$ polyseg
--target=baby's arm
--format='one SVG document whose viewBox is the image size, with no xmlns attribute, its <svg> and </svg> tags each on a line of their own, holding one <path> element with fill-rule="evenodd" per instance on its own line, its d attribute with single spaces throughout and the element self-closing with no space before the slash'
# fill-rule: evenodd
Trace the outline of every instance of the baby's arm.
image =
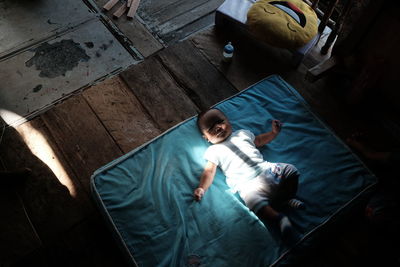
<svg viewBox="0 0 400 267">
<path fill-rule="evenodd" d="M 281 129 L 282 123 L 278 120 L 272 120 L 272 130 L 268 132 L 261 134 L 255 137 L 254 143 L 256 147 L 260 147 L 272 141 L 279 133 Z"/>
<path fill-rule="evenodd" d="M 201 176 L 200 181 L 199 187 L 195 189 L 194 193 L 194 197 L 196 201 L 200 201 L 207 190 L 211 185 L 213 181 L 216 171 L 217 165 L 209 161 L 208 161 Z"/>
</svg>

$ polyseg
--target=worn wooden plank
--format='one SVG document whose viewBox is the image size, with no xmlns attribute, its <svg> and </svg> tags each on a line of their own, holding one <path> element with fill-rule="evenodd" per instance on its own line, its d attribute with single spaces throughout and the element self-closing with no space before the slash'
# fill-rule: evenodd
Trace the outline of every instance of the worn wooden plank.
<svg viewBox="0 0 400 267">
<path fill-rule="evenodd" d="M 147 57 L 162 49 L 163 45 L 156 39 L 144 25 L 135 18 L 131 19 L 124 16 L 117 19 L 113 19 L 112 12 L 107 12 L 106 14 L 126 37 L 127 37 L 135 48 L 145 57 Z M 102 6 L 108 0 L 96 0 L 97 6 Z M 143 2 L 139 5 L 142 6 Z M 144 1 L 145 4 L 148 1 Z"/>
<path fill-rule="evenodd" d="M 140 1 L 141 0 L 133 0 L 133 1 L 130 6 L 129 4 L 129 9 L 127 15 L 128 18 L 132 19 L 135 15 L 139 5 Z"/>
<path fill-rule="evenodd" d="M 123 16 L 118 19 L 113 21 L 117 26 L 131 42 L 134 47 L 145 57 L 147 57 L 155 53 L 160 50 L 164 47 L 147 29 L 144 25 L 139 22 L 136 18 L 129 19 L 128 17 Z"/>
<path fill-rule="evenodd" d="M 80 94 L 71 98 L 43 114 L 41 116 L 63 154 L 83 186 L 84 189 L 90 192 L 90 178 L 95 170 L 116 158 L 122 155 L 121 150 L 114 141 L 85 100 Z"/>
<path fill-rule="evenodd" d="M 138 12 L 139 16 L 145 20 L 150 16 L 162 10 L 170 5 L 180 1 L 181 0 L 165 0 L 161 1 L 157 0 L 145 0 L 147 1 L 143 1 L 138 10 Z"/>
<path fill-rule="evenodd" d="M 238 34 L 231 34 L 229 30 L 218 29 L 215 27 L 211 27 L 190 38 L 192 42 L 201 53 L 240 91 L 271 74 L 284 73 L 293 70 L 290 64 L 291 58 L 291 53 L 285 50 L 268 46 L 264 46 L 245 36 Z M 232 61 L 228 64 L 222 61 L 223 46 L 231 41 L 235 49 Z"/>
<path fill-rule="evenodd" d="M 184 41 L 168 48 L 160 52 L 157 56 L 175 79 L 186 92 L 192 100 L 201 109 L 205 109 L 222 100 L 231 96 L 238 92 L 214 67 L 195 47 L 190 41 Z"/>
<path fill-rule="evenodd" d="M 215 14 L 215 12 L 214 12 L 207 15 L 191 23 L 176 31 L 171 32 L 163 36 L 163 41 L 168 44 L 170 44 L 175 43 L 199 32 L 200 31 L 204 30 L 214 24 Z"/>
<path fill-rule="evenodd" d="M 155 25 L 154 29 L 155 29 L 158 34 L 161 38 L 169 33 L 177 30 L 182 28 L 187 25 L 200 18 L 214 12 L 223 2 L 223 0 L 210 0 L 199 6 L 187 12 L 181 14 L 172 18 L 164 23 Z"/>
<path fill-rule="evenodd" d="M 210 0 L 200 0 L 196 1 L 190 0 L 180 0 L 167 6 L 155 13 L 151 14 L 152 19 L 154 19 L 157 23 L 158 24 L 162 24 L 173 18 L 181 15 L 187 13 L 189 13 L 194 9 L 200 6 L 209 1 Z"/>
<path fill-rule="evenodd" d="M 125 153 L 139 146 L 160 134 L 161 132 L 135 96 L 125 84 L 118 75 L 84 91 L 83 95 L 91 107 L 118 144 Z"/>
<path fill-rule="evenodd" d="M 109 0 L 103 7 L 103 8 L 105 11 L 109 11 L 111 9 L 117 4 L 119 0 Z"/>
<path fill-rule="evenodd" d="M 154 120 L 163 131 L 186 119 L 196 114 L 198 110 L 191 100 L 186 95 L 176 82 L 159 62 L 153 57 L 147 59 L 143 62 L 122 73 L 121 76 Z"/>
<path fill-rule="evenodd" d="M 126 3 L 122 3 L 124 4 L 120 5 L 118 9 L 113 13 L 113 17 L 117 19 L 123 15 L 128 9 L 127 5 Z"/>
<path fill-rule="evenodd" d="M 70 228 L 86 216 L 93 211 L 93 209 L 88 199 L 87 193 L 83 191 L 80 184 L 71 170 L 63 157 L 59 152 L 52 138 L 49 134 L 43 122 L 39 117 L 34 120 L 23 124 L 14 129 L 9 126 L 3 139 L 2 152 L 2 158 L 5 165 L 9 170 L 21 169 L 27 167 L 32 170 L 32 174 L 27 177 L 25 182 L 18 187 L 18 191 L 26 208 L 28 215 L 43 243 L 50 242 L 60 233 Z"/>
</svg>

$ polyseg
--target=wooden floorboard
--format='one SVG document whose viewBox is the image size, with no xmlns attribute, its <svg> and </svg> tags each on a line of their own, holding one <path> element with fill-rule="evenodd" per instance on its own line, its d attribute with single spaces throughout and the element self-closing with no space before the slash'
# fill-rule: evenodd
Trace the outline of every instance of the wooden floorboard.
<svg viewBox="0 0 400 267">
<path fill-rule="evenodd" d="M 200 19 L 194 21 L 186 25 L 177 31 L 174 31 L 164 35 L 163 37 L 163 41 L 168 45 L 178 42 L 178 41 L 186 39 L 195 34 L 208 28 L 213 26 L 215 17 L 215 12 L 214 12 L 200 18 Z"/>
<path fill-rule="evenodd" d="M 86 191 L 90 193 L 90 178 L 95 170 L 123 154 L 120 148 L 112 138 L 102 123 L 87 103 L 81 94 L 71 98 L 50 110 L 40 116 L 42 118 L 50 132 L 55 139 L 60 150 L 70 165 Z"/>
<path fill-rule="evenodd" d="M 290 64 L 291 54 L 287 51 L 283 49 L 278 49 L 270 47 L 265 47 L 258 45 L 254 45 L 250 42 L 248 37 L 239 35 L 235 35 L 214 26 L 207 29 L 197 34 L 190 39 L 196 47 L 226 78 L 240 90 L 243 90 L 256 82 L 272 74 L 283 73 L 289 71 L 295 71 Z M 228 42 L 232 42 L 235 49 L 231 63 L 224 62 L 222 56 L 223 48 Z"/>
<path fill-rule="evenodd" d="M 40 117 L 36 119 L 19 126 L 15 129 L 9 126 L 3 138 L 2 160 L 8 170 L 14 170 L 21 169 L 26 167 L 31 169 L 32 173 L 26 177 L 24 183 L 19 185 L 19 194 L 32 224 L 40 239 L 44 243 L 51 242 L 59 234 L 68 229 L 81 220 L 89 213 L 93 211 L 93 208 L 88 200 L 88 195 L 83 191 L 79 182 L 53 141 Z"/>
<path fill-rule="evenodd" d="M 102 122 L 107 130 L 125 154 L 135 148 L 143 144 L 161 133 L 155 123 L 147 113 L 131 90 L 124 83 L 119 76 L 116 76 L 90 88 L 83 93 L 85 99 Z"/>
<path fill-rule="evenodd" d="M 142 1 L 138 9 L 138 13 L 142 19 L 147 20 L 151 20 L 151 15 L 159 12 L 171 5 L 175 3 L 181 1 L 179 0 L 165 0 L 161 1 L 157 0 L 149 0 L 145 1 Z"/>
<path fill-rule="evenodd" d="M 110 19 L 111 23 L 115 24 L 117 27 L 123 34 L 125 38 L 128 38 L 134 48 L 138 50 L 143 57 L 147 57 L 155 53 L 163 48 L 163 45 L 158 41 L 156 37 L 151 34 L 147 29 L 137 18 L 129 19 L 127 18 L 126 13 L 117 19 L 113 17 L 113 13 L 119 8 L 120 3 L 117 3 L 112 9 L 108 11 L 102 10 L 102 8 L 109 0 L 94 0 L 98 6 L 106 16 Z M 142 1 L 139 5 L 143 5 L 146 1 Z"/>
<path fill-rule="evenodd" d="M 186 119 L 197 114 L 198 109 L 160 62 L 154 57 L 152 57 L 122 73 L 121 76 L 149 114 L 163 132 L 164 131 Z"/>
<path fill-rule="evenodd" d="M 139 5 L 138 14 L 148 28 L 149 28 L 153 35 L 160 37 L 165 44 L 172 44 L 181 37 L 184 38 L 190 34 L 198 31 L 213 24 L 213 19 L 210 18 L 215 16 L 213 14 L 218 7 L 222 4 L 223 0 L 202 0 L 198 1 L 180 0 L 156 1 L 144 1 Z"/>
<path fill-rule="evenodd" d="M 158 24 L 154 27 L 158 35 L 162 38 L 166 35 L 170 34 L 171 32 L 176 31 L 193 22 L 215 11 L 223 2 L 223 0 L 210 0 L 201 5 L 198 6 L 188 12 L 179 15 L 174 17 L 167 21 L 162 24 Z"/>
<path fill-rule="evenodd" d="M 113 21 L 119 29 L 131 42 L 133 47 L 138 50 L 141 55 L 145 58 L 155 53 L 160 50 L 164 47 L 159 40 L 150 33 L 144 25 L 135 18 L 129 20 L 126 16 L 122 16 L 117 19 L 113 19 Z"/>
<path fill-rule="evenodd" d="M 183 14 L 188 13 L 193 9 L 196 8 L 209 1 L 210 0 L 200 0 L 196 1 L 190 0 L 179 0 L 167 6 L 160 10 L 156 13 L 150 14 L 156 18 L 157 24 L 161 25 L 174 18 Z"/>
<path fill-rule="evenodd" d="M 231 96 L 238 92 L 236 88 L 232 86 L 230 82 L 223 77 L 193 45 L 190 41 L 185 41 L 177 44 L 162 51 L 156 55 L 178 83 L 184 89 L 186 93 L 198 107 L 202 110 L 206 109 L 226 98 Z"/>
</svg>

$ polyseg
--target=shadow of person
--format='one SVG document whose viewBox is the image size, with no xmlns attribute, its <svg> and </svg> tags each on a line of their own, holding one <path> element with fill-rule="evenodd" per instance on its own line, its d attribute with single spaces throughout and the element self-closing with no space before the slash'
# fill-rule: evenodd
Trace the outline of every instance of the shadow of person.
<svg viewBox="0 0 400 267">
<path fill-rule="evenodd" d="M 53 137 L 40 117 L 38 117 L 15 128 L 8 126 L 0 117 L 0 170 L 5 182 L 0 182 L 0 211 L 2 215 L 0 222 L 0 266 L 125 266 L 124 258 L 113 241 L 99 213 L 95 208 L 87 193 L 57 147 Z M 61 167 L 62 171 L 57 170 L 55 166 Z M 58 165 L 51 161 L 57 161 Z"/>
<path fill-rule="evenodd" d="M 41 160 L 33 154 L 17 130 L 7 125 L 4 121 L 0 121 L 2 135 L 0 146 L 1 171 L 0 176 L 0 207 L 2 215 L 0 222 L 0 244 L 1 252 L 0 263 L 11 263 L 47 244 L 51 243 L 64 231 L 83 219 L 88 207 L 82 206 L 81 196 L 72 197 L 68 188 L 59 181 L 51 169 Z"/>
</svg>

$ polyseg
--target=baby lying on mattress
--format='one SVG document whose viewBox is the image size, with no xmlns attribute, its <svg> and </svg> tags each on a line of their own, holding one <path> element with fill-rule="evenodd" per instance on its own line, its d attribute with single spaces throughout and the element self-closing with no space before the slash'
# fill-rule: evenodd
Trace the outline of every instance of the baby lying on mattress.
<svg viewBox="0 0 400 267">
<path fill-rule="evenodd" d="M 272 130 L 268 132 L 256 136 L 251 132 L 247 130 L 239 130 L 232 133 L 232 127 L 227 117 L 219 109 L 210 109 L 203 112 L 198 115 L 197 124 L 200 131 L 205 139 L 213 144 L 206 150 L 205 155 L 207 163 L 201 176 L 199 186 L 195 189 L 194 194 L 195 199 L 199 201 L 203 198 L 205 193 L 212 183 L 216 172 L 217 167 L 220 167 L 226 177 L 227 184 L 235 191 L 237 191 L 248 207 L 261 219 L 278 223 L 279 228 L 285 241 L 289 242 L 297 237 L 297 233 L 293 228 L 288 218 L 283 214 L 279 210 L 286 205 L 295 208 L 303 208 L 304 204 L 300 201 L 294 198 L 297 191 L 299 172 L 293 165 L 282 163 L 272 163 L 264 160 L 262 155 L 257 148 L 269 143 L 279 134 L 282 124 L 277 120 L 272 120 Z"/>
</svg>

